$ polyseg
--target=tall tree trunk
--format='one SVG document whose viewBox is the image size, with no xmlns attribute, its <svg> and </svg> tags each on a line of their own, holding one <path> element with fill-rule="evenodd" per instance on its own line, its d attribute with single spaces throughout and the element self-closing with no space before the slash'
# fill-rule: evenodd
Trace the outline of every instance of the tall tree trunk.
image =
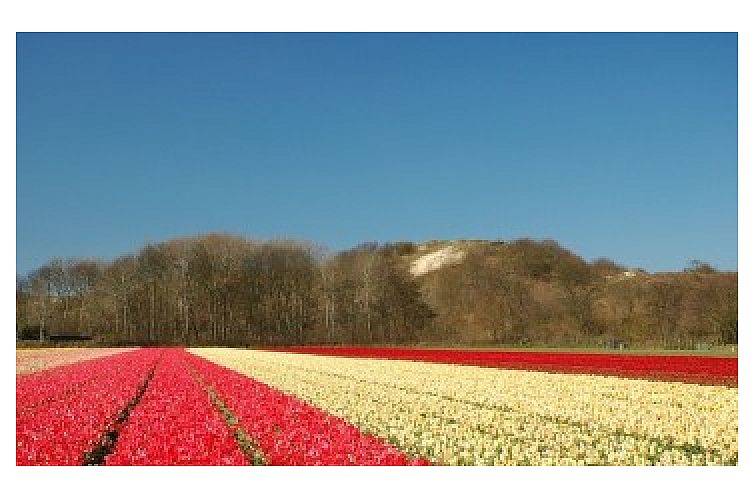
<svg viewBox="0 0 754 498">
<path fill-rule="evenodd" d="M 155 328 L 155 316 L 156 294 L 156 280 L 153 280 L 152 287 L 150 309 L 150 315 L 149 336 L 148 338 L 150 342 L 153 340 Z"/>
</svg>

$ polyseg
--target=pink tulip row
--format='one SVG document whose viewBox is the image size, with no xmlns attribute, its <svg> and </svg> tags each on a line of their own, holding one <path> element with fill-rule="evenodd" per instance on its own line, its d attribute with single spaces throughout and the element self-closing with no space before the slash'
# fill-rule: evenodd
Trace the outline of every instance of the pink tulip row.
<svg viewBox="0 0 754 498">
<path fill-rule="evenodd" d="M 213 405 L 206 390 L 191 375 L 185 363 L 188 353 L 180 349 L 171 349 L 165 351 L 143 396 L 131 412 L 125 424 L 119 432 L 113 453 L 105 457 L 106 465 L 246 465 L 247 461 L 236 442 L 223 417 Z"/>
<path fill-rule="evenodd" d="M 427 461 L 410 459 L 399 450 L 375 437 L 362 433 L 359 429 L 340 418 L 330 415 L 295 397 L 286 394 L 236 372 L 193 355 L 187 355 L 187 362 L 216 393 L 239 420 L 240 425 L 264 454 L 267 463 L 274 465 L 426 465 Z"/>
<path fill-rule="evenodd" d="M 105 376 L 112 375 L 129 362 L 131 358 L 137 358 L 142 354 L 139 350 L 131 351 L 126 352 L 115 355 L 109 355 L 94 359 L 90 359 L 69 365 L 61 366 L 26 375 L 16 377 L 16 404 L 17 412 L 28 411 L 53 400 L 62 398 L 72 391 L 87 383 L 93 382 L 99 378 Z"/>
<path fill-rule="evenodd" d="M 22 349 L 16 351 L 16 373 L 22 375 L 54 368 L 60 366 L 67 365 L 83 361 L 112 355 L 131 350 L 134 348 L 44 348 L 40 349 Z"/>
<path fill-rule="evenodd" d="M 93 361 L 56 369 L 55 376 L 49 377 L 51 383 L 64 390 L 67 386 L 76 385 L 58 399 L 53 399 L 35 409 L 23 409 L 29 401 L 39 400 L 39 392 L 33 388 L 39 384 L 31 378 L 32 385 L 19 384 L 21 396 L 17 395 L 16 448 L 16 465 L 80 465 L 85 463 L 85 455 L 97 447 L 105 434 L 113 427 L 122 411 L 134 398 L 145 382 L 161 354 L 160 350 L 144 349 L 133 353 L 125 353 L 106 358 L 104 363 Z"/>
</svg>

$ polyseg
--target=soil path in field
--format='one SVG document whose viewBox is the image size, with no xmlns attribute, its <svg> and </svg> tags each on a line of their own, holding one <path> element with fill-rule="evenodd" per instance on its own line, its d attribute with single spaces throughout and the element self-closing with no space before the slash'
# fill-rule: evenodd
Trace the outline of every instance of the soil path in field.
<svg viewBox="0 0 754 498">
<path fill-rule="evenodd" d="M 140 385 L 135 395 L 117 415 L 111 425 L 105 430 L 98 443 L 90 450 L 84 454 L 84 465 L 103 465 L 107 456 L 113 452 L 119 436 L 121 429 L 128 419 L 135 406 L 139 404 L 151 381 L 152 381 L 157 364 L 150 370 L 141 386 Z"/>
</svg>

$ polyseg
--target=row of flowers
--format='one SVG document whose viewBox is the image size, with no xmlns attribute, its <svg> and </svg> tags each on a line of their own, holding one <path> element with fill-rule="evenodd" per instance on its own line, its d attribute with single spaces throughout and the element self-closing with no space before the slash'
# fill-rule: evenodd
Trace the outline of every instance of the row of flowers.
<svg viewBox="0 0 754 498">
<path fill-rule="evenodd" d="M 62 398 L 72 391 L 87 383 L 92 382 L 101 377 L 110 375 L 120 367 L 127 358 L 134 358 L 142 355 L 138 351 L 128 350 L 114 350 L 110 351 L 102 351 L 98 357 L 92 357 L 70 365 L 60 366 L 40 371 L 27 375 L 16 376 L 16 404 L 17 412 L 26 412 L 51 401 Z M 58 355 L 55 350 L 49 349 L 45 351 L 52 356 Z M 116 357 L 117 361 L 113 361 Z"/>
<path fill-rule="evenodd" d="M 411 459 L 394 447 L 373 436 L 362 433 L 358 428 L 295 397 L 281 392 L 247 376 L 192 355 L 186 361 L 207 385 L 223 400 L 225 406 L 237 417 L 239 425 L 262 453 L 266 462 L 271 465 L 422 465 L 429 462 L 419 459 Z"/>
<path fill-rule="evenodd" d="M 143 396 L 130 413 L 126 422 L 120 430 L 113 453 L 105 457 L 105 465 L 246 465 L 247 461 L 236 442 L 232 433 L 223 417 L 213 405 L 207 392 L 190 373 L 185 361 L 188 354 L 182 349 L 171 349 L 165 351 Z"/>
<path fill-rule="evenodd" d="M 85 463 L 87 454 L 100 445 L 103 437 L 117 421 L 122 412 L 143 385 L 160 356 L 160 350 L 145 349 L 111 356 L 101 361 L 91 361 L 56 369 L 44 378 L 64 393 L 53 399 L 37 378 L 26 378 L 17 382 L 16 449 L 16 465 L 80 465 Z"/>
<path fill-rule="evenodd" d="M 131 350 L 132 348 L 41 348 L 39 349 L 21 349 L 16 351 L 16 374 L 21 375 L 30 374 L 60 366 L 66 365 L 111 355 Z"/>
<path fill-rule="evenodd" d="M 737 388 L 574 374 L 560 374 L 405 361 L 345 358 L 273 352 L 214 349 L 200 349 L 191 351 L 217 363 L 221 363 L 308 402 L 396 445 L 407 453 L 444 464 L 511 464 L 515 465 L 618 464 L 640 465 L 663 464 L 736 464 L 738 455 Z"/>
<path fill-rule="evenodd" d="M 478 366 L 554 372 L 611 375 L 623 377 L 678 381 L 715 385 L 737 385 L 738 373 L 738 358 L 683 355 L 656 355 L 548 352 L 453 350 L 443 349 L 320 347 L 295 347 L 276 350 L 282 352 L 291 352 L 360 358 L 395 359 Z"/>
</svg>

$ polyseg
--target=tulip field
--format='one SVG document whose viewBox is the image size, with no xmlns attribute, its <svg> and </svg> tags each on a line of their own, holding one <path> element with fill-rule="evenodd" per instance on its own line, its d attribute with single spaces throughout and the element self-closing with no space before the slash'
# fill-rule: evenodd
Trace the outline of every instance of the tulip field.
<svg viewBox="0 0 754 498">
<path fill-rule="evenodd" d="M 17 352 L 16 405 L 16 465 L 634 465 L 738 465 L 738 411 L 737 358 L 706 357 L 368 348 L 293 348 L 285 350 L 253 350 L 222 348 L 134 348 L 130 349 L 38 350 Z M 34 368 L 22 367 L 33 356 Z"/>
<path fill-rule="evenodd" d="M 111 355 L 129 350 L 125 348 L 56 348 L 54 349 L 39 349 L 17 350 L 16 373 L 19 374 L 29 373 L 50 368 L 54 366 L 69 364 L 88 359 Z"/>
</svg>

